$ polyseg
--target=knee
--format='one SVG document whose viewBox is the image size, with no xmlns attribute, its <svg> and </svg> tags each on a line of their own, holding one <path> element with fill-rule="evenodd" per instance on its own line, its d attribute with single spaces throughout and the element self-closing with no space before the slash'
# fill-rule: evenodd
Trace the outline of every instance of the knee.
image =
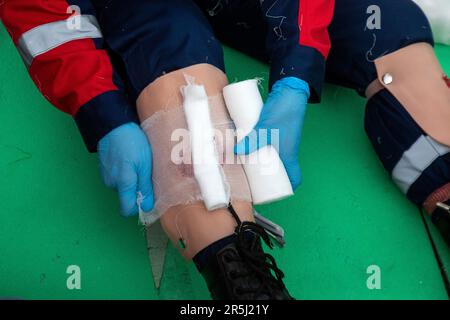
<svg viewBox="0 0 450 320">
<path fill-rule="evenodd" d="M 384 89 L 369 100 L 366 107 L 365 124 L 366 132 L 380 160 L 394 182 L 410 201 L 420 206 L 434 192 L 449 182 L 450 176 L 449 166 L 450 162 L 450 154 L 447 147 L 427 136 L 406 110 L 394 96 Z"/>
<path fill-rule="evenodd" d="M 395 44 L 394 48 L 399 49 L 408 45 L 419 42 L 425 42 L 433 44 L 433 37 L 430 24 L 422 9 L 415 3 L 411 0 L 401 0 L 399 1 L 383 0 L 379 2 L 382 4 L 381 9 L 382 18 L 381 19 L 382 23 L 381 28 L 386 29 L 384 33 Z"/>
<path fill-rule="evenodd" d="M 371 49 L 366 54 L 365 59 L 361 62 L 362 66 L 361 69 L 365 71 L 363 84 L 357 91 L 363 96 L 368 85 L 377 77 L 376 65 L 373 62 L 382 56 L 390 54 L 413 44 L 424 42 L 433 45 L 434 43 L 431 28 L 427 18 L 421 9 L 411 0 L 400 0 L 396 1 L 386 0 L 379 0 L 374 2 L 380 7 L 381 17 L 380 29 L 373 31 L 373 40 Z"/>
<path fill-rule="evenodd" d="M 422 135 L 422 131 L 406 110 L 394 96 L 386 90 L 382 90 L 370 99 L 367 102 L 365 114 L 364 125 L 366 133 L 385 169 L 391 174 L 394 168 L 397 164 L 406 150 Z"/>
<path fill-rule="evenodd" d="M 154 54 L 152 61 L 153 63 L 152 67 L 157 70 L 161 65 L 160 75 L 168 72 L 202 63 L 209 63 L 224 71 L 223 54 L 221 45 L 215 37 L 212 29 L 209 23 L 197 5 L 191 1 L 179 0 L 169 1 L 165 0 L 150 1 L 149 6 L 154 7 L 156 11 L 153 15 L 154 23 L 150 33 L 145 34 L 149 41 L 145 41 L 148 45 L 148 51 L 152 50 Z"/>
<path fill-rule="evenodd" d="M 163 28 L 159 28 L 155 31 L 159 33 L 162 39 L 177 44 L 179 50 L 188 52 L 187 47 L 190 51 L 197 52 L 202 52 L 203 61 L 195 61 L 196 63 L 203 62 L 208 62 L 207 55 L 221 55 L 221 48 L 220 44 L 215 38 L 214 33 L 208 21 L 205 16 L 197 5 L 191 1 L 179 0 L 170 1 L 170 5 L 165 5 L 160 15 L 160 20 L 165 22 Z M 167 0 L 162 0 L 162 3 L 166 4 Z M 196 59 L 193 55 L 191 59 Z"/>
<path fill-rule="evenodd" d="M 133 92 L 133 96 L 137 96 L 145 87 L 159 77 L 167 73 L 196 64 L 208 63 L 224 71 L 223 54 L 221 45 L 215 38 L 212 30 L 208 22 L 200 10 L 192 1 L 178 0 L 169 1 L 165 0 L 153 0 L 151 1 L 119 1 L 103 13 L 103 20 L 109 19 L 111 23 L 104 23 L 112 26 L 107 31 L 107 39 L 113 50 L 119 53 L 124 63 L 131 88 Z"/>
</svg>

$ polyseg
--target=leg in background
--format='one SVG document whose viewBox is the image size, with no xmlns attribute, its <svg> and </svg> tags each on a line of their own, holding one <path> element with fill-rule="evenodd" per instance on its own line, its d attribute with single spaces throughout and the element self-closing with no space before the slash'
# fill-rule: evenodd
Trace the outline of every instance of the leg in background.
<svg viewBox="0 0 450 320">
<path fill-rule="evenodd" d="M 439 209 L 435 210 L 437 202 L 447 202 L 450 198 L 450 147 L 433 139 L 411 115 L 412 106 L 403 104 L 399 100 L 406 101 L 399 95 L 395 95 L 390 87 L 385 88 L 381 85 L 380 91 L 369 97 L 366 108 L 365 121 L 366 132 L 384 167 L 407 198 L 419 207 L 425 207 L 446 240 L 450 243 L 450 213 L 443 214 Z M 420 43 L 434 44 L 429 24 L 423 12 L 410 0 L 391 1 L 383 0 L 371 1 L 337 0 L 334 19 L 329 31 L 332 42 L 332 48 L 327 65 L 327 81 L 355 89 L 359 94 L 364 96 L 368 87 L 375 80 L 383 76 L 377 73 L 381 59 L 389 59 L 400 50 L 409 50 L 414 45 Z M 367 20 L 370 15 L 365 13 L 370 5 L 377 5 L 382 13 L 380 29 L 371 29 L 367 27 Z M 436 90 L 432 87 L 421 90 L 430 100 L 430 105 L 419 106 L 428 110 L 434 106 L 432 102 L 436 96 L 442 97 L 441 101 L 445 100 L 448 93 L 447 89 Z M 405 73 L 406 63 L 404 68 L 400 60 L 396 70 L 392 70 L 394 84 L 400 87 L 398 73 Z M 411 71 L 411 77 L 416 77 L 418 83 L 424 77 Z M 430 64 L 424 67 L 432 68 Z"/>
<path fill-rule="evenodd" d="M 329 28 L 329 33 L 332 44 L 326 67 L 326 80 L 331 83 L 351 88 L 364 97 L 368 87 L 378 77 L 375 62 L 380 58 L 397 52 L 401 49 L 420 43 L 434 44 L 429 23 L 421 9 L 411 0 L 336 0 L 333 21 Z M 436 202 L 450 202 L 450 156 L 446 144 L 438 143 L 428 136 L 394 95 L 387 90 L 382 90 L 368 100 L 365 119 L 365 128 L 379 158 L 396 183 L 411 201 L 420 207 L 424 207 L 428 213 L 433 214 L 432 219 L 450 244 L 450 213 L 436 210 Z M 262 55 L 268 30 L 259 9 L 259 0 L 252 1 L 220 3 L 210 0 L 195 0 L 205 13 L 219 38 L 231 46 L 254 57 L 268 62 L 268 57 Z M 436 90 L 430 94 L 441 97 L 440 101 L 445 100 L 443 90 Z M 422 141 L 426 147 L 423 151 L 412 148 L 415 144 L 420 146 Z M 411 152 L 415 152 L 411 159 L 417 164 L 401 160 L 408 159 Z M 414 74 L 424 82 L 422 75 Z M 428 165 L 424 167 L 420 163 L 424 161 Z M 430 108 L 424 103 L 423 109 Z M 435 98 L 429 105 L 434 105 Z"/>
</svg>

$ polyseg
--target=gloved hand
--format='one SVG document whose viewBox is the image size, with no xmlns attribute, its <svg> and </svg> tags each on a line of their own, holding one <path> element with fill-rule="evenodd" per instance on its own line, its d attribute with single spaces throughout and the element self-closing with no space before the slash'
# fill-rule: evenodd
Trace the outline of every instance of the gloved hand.
<svg viewBox="0 0 450 320">
<path fill-rule="evenodd" d="M 277 145 L 270 138 L 270 129 L 279 129 L 279 135 L 278 152 L 286 170 L 294 190 L 301 184 L 301 172 L 298 160 L 298 153 L 307 102 L 309 98 L 310 93 L 308 84 L 304 81 L 295 77 L 286 77 L 275 82 L 269 95 L 267 100 L 262 109 L 259 120 L 254 129 L 256 132 L 248 135 L 235 145 L 235 154 L 249 154 L 268 144 Z M 267 129 L 267 139 L 261 137 L 258 133 L 258 129 Z"/>
<path fill-rule="evenodd" d="M 101 175 L 106 186 L 117 189 L 119 197 L 122 214 L 125 216 L 130 216 L 138 213 L 137 200 L 137 193 L 141 191 L 143 198 L 141 205 L 142 210 L 146 212 L 150 211 L 154 206 L 153 190 L 151 180 L 152 157 L 150 145 L 146 136 L 139 126 L 134 123 L 128 123 L 114 129 L 101 139 L 98 144 L 98 153 Z"/>
</svg>

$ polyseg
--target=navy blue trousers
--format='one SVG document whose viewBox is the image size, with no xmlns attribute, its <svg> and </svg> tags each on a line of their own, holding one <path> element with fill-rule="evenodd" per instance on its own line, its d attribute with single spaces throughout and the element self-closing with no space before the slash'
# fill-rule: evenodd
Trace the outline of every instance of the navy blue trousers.
<svg viewBox="0 0 450 320">
<path fill-rule="evenodd" d="M 118 1 L 92 0 L 97 10 L 97 15 L 111 56 L 127 86 L 131 99 L 135 99 L 144 88 L 158 77 L 168 72 L 199 63 L 210 63 L 225 72 L 221 42 L 263 61 L 270 63 L 267 53 L 267 33 L 272 32 L 267 26 L 258 9 L 261 0 L 158 0 L 146 1 L 138 0 Z M 334 17 L 329 29 L 332 46 L 326 65 L 325 77 L 327 82 L 351 88 L 362 96 L 366 88 L 376 77 L 374 62 L 376 58 L 417 42 L 434 43 L 429 24 L 423 12 L 411 0 L 336 0 Z M 411 170 L 401 170 L 400 166 L 415 166 L 405 162 L 405 154 L 416 152 L 417 147 L 426 135 L 409 115 L 397 99 L 385 90 L 383 90 L 367 101 L 365 119 L 365 130 L 383 165 L 390 174 L 411 174 Z M 402 189 L 410 200 L 420 206 L 432 192 L 450 181 L 450 153 L 436 155 L 426 168 L 413 168 L 415 177 L 403 177 L 410 183 Z M 381 28 L 373 30 L 367 27 L 367 7 L 377 4 L 381 13 Z M 210 13 L 220 5 L 220 12 Z"/>
</svg>

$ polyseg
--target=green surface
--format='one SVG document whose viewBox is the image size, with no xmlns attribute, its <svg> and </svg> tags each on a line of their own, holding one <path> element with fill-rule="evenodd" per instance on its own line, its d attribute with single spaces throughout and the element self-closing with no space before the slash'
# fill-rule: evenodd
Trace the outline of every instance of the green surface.
<svg viewBox="0 0 450 320">
<path fill-rule="evenodd" d="M 96 155 L 87 154 L 73 120 L 52 107 L 40 95 L 29 78 L 21 61 L 4 29 L 0 30 L 0 297 L 19 297 L 27 299 L 50 298 L 72 299 L 77 298 L 197 299 L 208 298 L 206 287 L 192 264 L 184 262 L 173 247 L 169 247 L 164 276 L 160 291 L 154 290 L 143 231 L 135 219 L 122 219 L 118 213 L 118 202 L 114 193 L 102 185 L 97 169 Z M 333 86 L 327 86 L 321 104 L 309 107 L 301 149 L 301 163 L 304 175 L 303 184 L 294 197 L 278 203 L 257 208 L 264 214 L 282 225 L 286 232 L 287 247 L 273 252 L 286 275 L 286 283 L 294 297 L 304 299 L 447 299 L 447 294 L 421 216 L 393 185 L 378 161 L 363 131 L 364 100 L 351 91 Z M 268 78 L 268 68 L 227 48 L 226 59 L 230 81 L 256 77 Z M 82 269 L 81 290 L 68 290 L 66 286 L 66 267 L 77 264 Z M 373 263 L 381 267 L 381 290 L 369 290 L 366 286 L 366 268 Z M 450 264 L 450 257 L 443 243 L 439 241 L 438 246 L 446 266 Z M 450 48 L 438 48 L 441 61 L 450 54 Z M 450 72 L 450 63 L 447 58 L 445 69 Z"/>
<path fill-rule="evenodd" d="M 438 232 L 431 223 L 430 219 L 426 219 L 426 222 L 429 227 L 432 236 L 433 242 L 436 246 L 438 253 L 439 259 L 442 264 L 442 268 L 445 273 L 447 278 L 447 282 L 450 290 L 450 283 L 448 283 L 450 279 L 450 250 Z M 450 47 L 446 46 L 437 46 L 435 51 L 447 75 L 450 75 Z"/>
</svg>

